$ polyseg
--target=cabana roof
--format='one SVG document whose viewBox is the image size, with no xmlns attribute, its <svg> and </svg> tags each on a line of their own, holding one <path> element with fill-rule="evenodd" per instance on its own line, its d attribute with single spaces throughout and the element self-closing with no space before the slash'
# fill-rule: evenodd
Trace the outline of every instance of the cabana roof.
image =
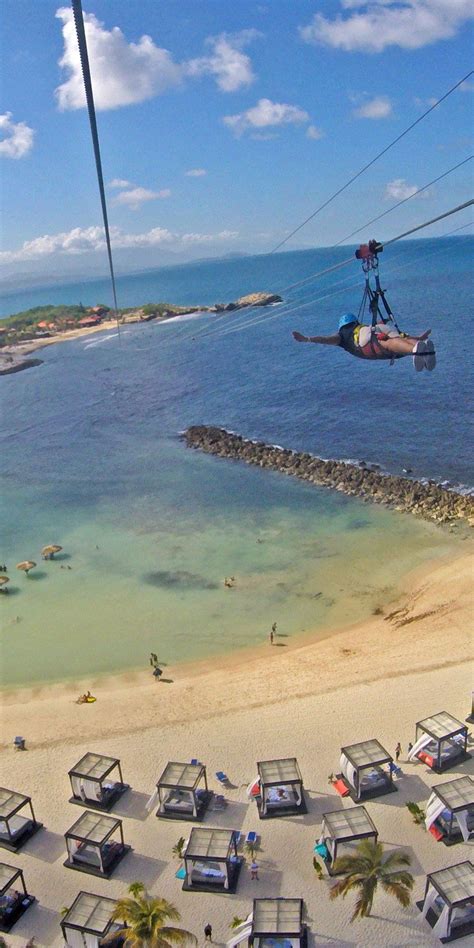
<svg viewBox="0 0 474 948">
<path fill-rule="evenodd" d="M 227 860 L 234 848 L 234 830 L 193 827 L 185 853 L 186 858 L 205 860 Z"/>
<path fill-rule="evenodd" d="M 205 771 L 204 765 L 187 763 L 169 762 L 162 774 L 158 782 L 158 786 L 191 790 L 195 789 Z"/>
<path fill-rule="evenodd" d="M 466 775 L 461 777 L 437 786 L 433 786 L 432 789 L 449 810 L 454 811 L 463 810 L 470 806 L 474 806 L 474 780 L 470 776 Z"/>
<path fill-rule="evenodd" d="M 436 740 L 447 738 L 463 731 L 467 731 L 467 726 L 454 717 L 446 711 L 443 711 L 416 723 L 416 726 L 421 728 L 429 735 Z"/>
<path fill-rule="evenodd" d="M 324 822 L 333 839 L 339 841 L 348 840 L 358 836 L 373 834 L 377 834 L 377 830 L 372 820 L 366 810 L 362 805 L 348 809 L 335 811 L 323 814 Z"/>
<path fill-rule="evenodd" d="M 355 768 L 360 768 L 385 763 L 393 760 L 392 756 L 388 753 L 378 740 L 372 739 L 340 748 L 342 752 Z"/>
<path fill-rule="evenodd" d="M 302 778 L 296 758 L 289 758 L 276 760 L 262 761 L 257 763 L 258 772 L 261 784 L 268 786 L 277 786 L 281 784 L 288 784 L 302 782 Z"/>
<path fill-rule="evenodd" d="M 68 837 L 73 837 L 93 844 L 100 845 L 105 842 L 114 831 L 121 826 L 121 820 L 95 812 L 85 811 L 65 834 Z"/>
<path fill-rule="evenodd" d="M 18 877 L 22 875 L 22 870 L 18 868 L 0 862 L 0 896 L 4 894 L 12 885 Z"/>
<path fill-rule="evenodd" d="M 26 803 L 30 802 L 32 798 L 4 788 L 0 788 L 0 818 L 4 819 L 13 815 Z"/>
<path fill-rule="evenodd" d="M 77 764 L 69 771 L 69 775 L 86 777 L 90 779 L 94 779 L 99 781 L 103 780 L 120 761 L 118 759 L 89 752 L 85 754 Z"/>
<path fill-rule="evenodd" d="M 286 935 L 300 936 L 302 928 L 303 899 L 269 898 L 255 899 L 253 905 L 253 914 L 252 935 L 257 936 Z"/>
<path fill-rule="evenodd" d="M 446 903 L 452 906 L 462 905 L 474 898 L 474 864 L 469 861 L 465 861 L 454 866 L 431 873 L 428 877 L 430 881 L 442 897 Z"/>
<path fill-rule="evenodd" d="M 116 906 L 116 900 L 86 892 L 81 891 L 78 895 L 62 921 L 62 925 L 75 927 L 92 934 L 103 936 L 107 934 L 113 912 Z"/>
</svg>

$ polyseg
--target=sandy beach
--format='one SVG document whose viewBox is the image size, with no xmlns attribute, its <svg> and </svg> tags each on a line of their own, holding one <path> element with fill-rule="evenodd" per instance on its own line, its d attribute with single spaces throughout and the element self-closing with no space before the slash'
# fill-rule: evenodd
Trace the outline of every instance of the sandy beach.
<svg viewBox="0 0 474 948">
<path fill-rule="evenodd" d="M 397 783 L 398 792 L 369 802 L 367 807 L 388 849 L 401 846 L 410 852 L 415 880 L 414 901 L 422 897 L 426 873 L 470 858 L 471 846 L 462 843 L 449 850 L 413 824 L 404 804 L 409 800 L 426 803 L 431 786 L 473 771 L 473 759 L 439 777 L 420 764 L 405 763 L 407 743 L 414 740 L 416 721 L 444 709 L 463 721 L 468 712 L 472 674 L 472 559 L 469 540 L 458 557 L 417 570 L 390 616 L 379 616 L 313 643 L 287 642 L 282 636 L 267 646 L 212 661 L 166 668 L 163 683 L 154 682 L 149 672 L 5 693 L 1 784 L 32 796 L 38 820 L 45 826 L 17 855 L 4 852 L 5 862 L 23 868 L 28 888 L 39 899 L 7 937 L 7 944 L 18 947 L 34 934 L 41 945 L 61 945 L 58 912 L 82 890 L 117 897 L 130 882 L 140 878 L 152 892 L 168 898 L 181 910 L 183 922 L 203 943 L 203 925 L 212 922 L 215 943 L 224 944 L 230 936 L 232 916 L 247 917 L 254 896 L 297 896 L 305 899 L 311 944 L 328 946 L 439 945 L 414 905 L 406 912 L 384 894 L 377 894 L 373 918 L 349 925 L 352 900 L 329 902 L 327 880 L 318 883 L 312 867 L 312 850 L 323 812 L 346 806 L 328 784 L 327 776 L 337 768 L 341 745 L 375 737 L 391 752 L 401 741 L 403 776 Z M 260 881 L 252 882 L 245 864 L 236 895 L 183 893 L 175 874 L 179 864 L 170 852 L 179 835 L 187 835 L 191 824 L 158 820 L 144 806 L 168 760 L 187 761 L 194 756 L 207 765 L 211 789 L 218 789 L 215 772 L 223 768 L 231 780 L 226 811 L 206 815 L 206 825 L 260 833 Z M 108 882 L 62 868 L 66 849 L 63 835 L 82 812 L 67 802 L 70 792 L 67 771 L 89 750 L 120 758 L 125 779 L 132 787 L 112 811 L 122 819 L 125 839 L 133 848 Z M 296 755 L 303 777 L 308 806 L 308 815 L 260 823 L 255 805 L 247 799 L 245 787 L 256 774 L 256 761 Z M 94 706 L 75 705 L 75 696 L 88 687 L 99 697 Z M 26 737 L 28 752 L 15 754 L 10 743 L 17 733 Z"/>
</svg>

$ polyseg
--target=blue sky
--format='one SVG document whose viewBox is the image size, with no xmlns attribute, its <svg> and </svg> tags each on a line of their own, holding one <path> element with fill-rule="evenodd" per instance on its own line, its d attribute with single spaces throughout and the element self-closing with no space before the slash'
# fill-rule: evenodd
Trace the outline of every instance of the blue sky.
<svg viewBox="0 0 474 948">
<path fill-rule="evenodd" d="M 471 0 L 247 0 L 83 0 L 113 241 L 120 270 L 233 252 L 267 251 L 472 67 L 472 24 L 474 9 Z M 44 0 L 3 0 L 3 80 L 0 131 L 3 219 L 3 262 L 6 274 L 80 273 L 83 267 L 103 267 L 103 237 L 89 126 L 83 103 L 75 38 L 69 6 Z M 471 154 L 473 76 L 469 81 L 287 245 L 288 249 L 330 244 Z M 385 239 L 472 196 L 472 164 L 468 165 L 384 219 L 376 236 Z M 467 213 L 425 233 L 429 237 L 470 220 Z"/>
</svg>

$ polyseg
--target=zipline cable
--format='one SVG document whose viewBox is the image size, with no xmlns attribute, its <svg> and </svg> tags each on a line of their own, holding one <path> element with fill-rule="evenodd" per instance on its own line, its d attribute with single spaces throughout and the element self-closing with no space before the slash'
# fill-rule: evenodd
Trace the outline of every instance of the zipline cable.
<svg viewBox="0 0 474 948">
<path fill-rule="evenodd" d="M 117 328 L 120 337 L 120 327 L 119 323 L 115 279 L 112 255 L 108 217 L 98 133 L 87 46 L 81 0 L 72 0 L 72 6 L 78 44 L 87 105 L 91 131 L 101 203 L 107 250 Z"/>
<path fill-rule="evenodd" d="M 355 174 L 340 188 L 335 192 L 301 223 L 289 234 L 269 251 L 271 255 L 283 246 L 308 223 L 313 219 L 366 171 L 372 166 L 396 144 L 402 139 L 426 117 L 454 92 L 464 82 L 468 80 L 473 74 L 474 70 L 472 70 L 462 78 L 410 125 L 381 151 Z"/>
</svg>

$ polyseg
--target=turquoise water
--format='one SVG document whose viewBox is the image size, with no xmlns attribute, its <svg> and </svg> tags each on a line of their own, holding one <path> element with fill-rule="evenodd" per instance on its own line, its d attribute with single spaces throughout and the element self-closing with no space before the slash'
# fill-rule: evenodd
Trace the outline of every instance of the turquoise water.
<svg viewBox="0 0 474 948">
<path fill-rule="evenodd" d="M 452 329 L 467 319 L 470 289 L 469 242 L 422 242 L 431 262 L 429 273 L 411 280 L 406 271 L 414 248 L 401 247 L 385 270 L 404 264 L 390 283 L 396 302 L 406 311 L 414 330 L 432 322 L 439 355 L 436 373 L 416 375 L 408 359 L 395 366 L 362 364 L 343 353 L 293 345 L 290 328 L 332 330 L 338 310 L 354 306 L 359 291 L 352 289 L 294 312 L 286 305 L 266 312 L 263 322 L 242 330 L 246 316 L 206 317 L 144 325 L 64 343 L 43 350 L 44 366 L 0 379 L 2 395 L 0 474 L 3 525 L 0 558 L 9 568 L 11 594 L 0 597 L 2 676 L 7 685 L 117 672 L 146 665 L 151 649 L 170 665 L 264 642 L 275 620 L 283 638 L 312 630 L 324 631 L 361 618 L 393 598 L 406 571 L 431 556 L 451 551 L 451 538 L 433 526 L 271 473 L 186 450 L 177 433 L 192 423 L 219 424 L 254 437 L 327 456 L 365 458 L 397 471 L 407 464 L 417 474 L 471 483 L 472 462 L 467 427 L 470 358 L 461 335 Z M 181 281 L 181 292 L 163 284 L 162 270 L 148 276 L 143 299 L 167 296 L 177 301 L 228 299 L 246 290 L 281 287 L 329 260 L 325 250 L 310 255 L 279 255 L 278 286 L 262 257 L 175 270 L 169 280 Z M 64 546 L 64 558 L 43 564 L 39 549 L 52 541 Z M 28 579 L 14 567 L 26 557 L 39 563 Z M 68 301 L 64 288 L 54 289 L 53 302 Z M 226 574 L 237 578 L 234 590 L 223 587 Z M 138 297 L 139 278 L 133 276 L 128 290 Z M 105 298 L 96 286 L 88 303 Z"/>
</svg>

